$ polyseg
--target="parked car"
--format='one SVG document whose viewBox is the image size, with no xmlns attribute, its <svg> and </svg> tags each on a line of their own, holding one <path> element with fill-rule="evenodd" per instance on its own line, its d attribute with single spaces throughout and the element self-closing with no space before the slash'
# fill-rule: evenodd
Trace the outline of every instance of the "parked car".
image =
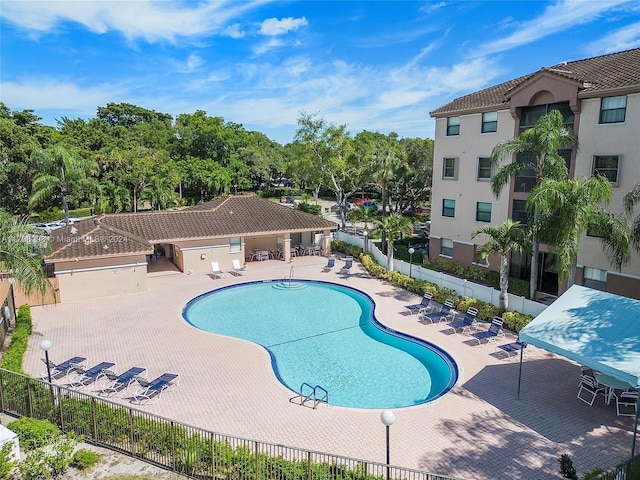
<svg viewBox="0 0 640 480">
<path fill-rule="evenodd" d="M 357 206 L 362 206 L 368 203 L 370 203 L 373 201 L 370 199 L 357 199 L 353 202 Z"/>
<path fill-rule="evenodd" d="M 377 211 L 378 209 L 378 205 L 377 203 L 372 201 L 369 201 L 362 204 L 362 205 L 365 209 L 370 210 Z"/>
<path fill-rule="evenodd" d="M 403 212 L 403 214 L 407 215 L 411 215 L 420 214 L 424 213 L 424 209 L 422 207 L 418 206 L 408 206 Z"/>
<path fill-rule="evenodd" d="M 69 218 L 67 223 L 64 219 L 58 222 L 58 224 L 62 227 L 69 225 L 72 225 L 80 222 L 83 220 L 80 218 Z"/>
<path fill-rule="evenodd" d="M 293 204 L 297 204 L 298 202 L 296 198 L 292 196 L 282 196 L 280 200 L 280 203 Z"/>
<path fill-rule="evenodd" d="M 33 228 L 44 232 L 50 235 L 52 231 L 63 227 L 62 226 L 59 222 L 48 222 L 46 223 L 38 223 L 33 226 Z"/>
<path fill-rule="evenodd" d="M 335 203 L 330 207 L 330 211 L 333 212 L 338 212 L 341 210 L 341 206 L 339 203 Z M 346 209 L 347 211 L 353 208 L 353 204 L 349 203 L 346 204 Z"/>
</svg>

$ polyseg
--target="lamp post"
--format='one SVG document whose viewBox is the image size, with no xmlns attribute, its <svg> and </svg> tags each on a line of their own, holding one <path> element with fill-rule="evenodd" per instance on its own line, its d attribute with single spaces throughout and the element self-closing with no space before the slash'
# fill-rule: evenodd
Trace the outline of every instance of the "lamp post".
<svg viewBox="0 0 640 480">
<path fill-rule="evenodd" d="M 51 371 L 48 353 L 49 350 L 52 346 L 52 342 L 49 340 L 43 340 L 40 344 L 40 349 L 44 351 L 45 357 L 45 361 L 47 370 L 48 380 L 51 385 L 52 382 Z"/>
<path fill-rule="evenodd" d="M 390 478 L 390 426 L 394 423 L 395 419 L 394 413 L 390 410 L 386 410 L 381 413 L 381 422 L 385 425 L 386 429 L 386 462 L 387 466 L 386 479 L 389 480 Z"/>
<path fill-rule="evenodd" d="M 412 257 L 415 252 L 415 249 L 412 247 L 411 246 L 408 250 L 410 257 L 410 264 L 409 275 L 412 279 Z"/>
<path fill-rule="evenodd" d="M 365 226 L 363 232 L 364 244 L 363 253 L 367 253 L 368 247 L 368 231 L 365 224 Z"/>
</svg>

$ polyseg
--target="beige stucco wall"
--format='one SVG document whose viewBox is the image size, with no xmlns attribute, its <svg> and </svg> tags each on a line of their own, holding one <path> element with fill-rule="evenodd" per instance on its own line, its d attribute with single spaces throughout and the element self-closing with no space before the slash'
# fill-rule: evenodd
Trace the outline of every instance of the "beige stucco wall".
<svg viewBox="0 0 640 480">
<path fill-rule="evenodd" d="M 146 257 L 142 255 L 127 257 L 123 257 L 72 262 L 60 262 L 55 265 L 59 291 L 58 290 L 59 300 L 65 302 L 83 299 L 143 291 L 147 291 L 147 278 Z"/>
<path fill-rule="evenodd" d="M 619 173 L 619 184 L 612 187 L 612 198 L 607 208 L 611 213 L 618 214 L 623 212 L 623 198 L 636 184 L 640 183 L 640 112 L 640 94 L 632 94 L 627 96 L 627 112 L 624 123 L 608 124 L 599 124 L 600 99 L 586 99 L 582 101 L 582 116 L 579 137 L 579 147 L 576 159 L 576 178 L 591 176 L 593 155 L 623 155 Z M 614 270 L 610 265 L 602 249 L 599 239 L 584 236 L 581 242 L 578 263 L 582 265 L 605 270 Z M 634 253 L 632 263 L 622 268 L 622 274 L 640 277 L 640 256 Z M 632 218 L 636 218 L 640 213 L 640 208 L 636 208 Z"/>
<path fill-rule="evenodd" d="M 496 133 L 481 133 L 482 113 L 476 113 L 460 116 L 460 134 L 456 136 L 446 136 L 447 118 L 436 118 L 436 140 L 434 148 L 434 159 L 431 219 L 431 233 L 433 237 L 446 238 L 465 244 L 483 244 L 486 240 L 481 237 L 472 240 L 472 232 L 488 223 L 476 221 L 476 202 L 486 202 L 492 204 L 491 224 L 495 225 L 504 221 L 508 215 L 508 192 L 506 187 L 498 201 L 491 190 L 490 181 L 477 179 L 478 159 L 482 157 L 490 157 L 494 146 L 502 140 L 513 138 L 514 122 L 509 110 L 498 111 L 498 127 Z M 443 158 L 458 157 L 458 173 L 457 180 L 443 179 Z M 442 217 L 442 206 L 444 198 L 455 200 L 455 218 Z M 459 252 L 465 252 L 464 257 L 468 259 L 468 248 L 460 247 Z M 430 249 L 431 255 L 437 254 L 439 250 Z M 459 261 L 456 257 L 457 250 L 454 245 L 454 258 Z"/>
</svg>

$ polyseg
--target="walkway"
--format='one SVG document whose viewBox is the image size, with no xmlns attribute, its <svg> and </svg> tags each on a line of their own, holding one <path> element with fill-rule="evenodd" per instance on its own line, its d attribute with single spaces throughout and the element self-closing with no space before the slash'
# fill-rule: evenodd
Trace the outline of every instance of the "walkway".
<svg viewBox="0 0 640 480">
<path fill-rule="evenodd" d="M 150 378 L 169 370 L 181 374 L 180 388 L 163 396 L 160 403 L 143 408 L 148 411 L 221 433 L 374 461 L 385 462 L 385 436 L 379 410 L 361 410 L 322 405 L 315 410 L 289 402 L 294 395 L 276 380 L 267 352 L 255 344 L 203 332 L 190 326 L 181 318 L 182 307 L 193 297 L 226 284 L 261 279 L 281 279 L 289 273 L 290 264 L 279 261 L 248 263 L 246 276 L 213 279 L 207 275 L 170 274 L 149 277 L 149 292 L 33 308 L 34 330 L 25 359 L 25 371 L 37 376 L 42 369 L 40 341 L 46 337 L 54 343 L 49 353 L 54 362 L 80 354 L 89 358 L 89 364 L 105 360 L 117 362 L 120 372 L 134 365 L 148 366 Z M 444 333 L 439 325 L 426 325 L 403 313 L 403 305 L 420 302 L 417 296 L 369 277 L 357 262 L 348 277 L 335 272 L 321 273 L 326 257 L 302 257 L 294 259 L 294 278 L 322 279 L 350 285 L 369 293 L 376 302 L 376 317 L 388 326 L 435 343 L 449 352 L 460 366 L 460 377 L 456 386 L 442 398 L 430 404 L 395 410 L 396 421 L 391 428 L 391 464 L 467 479 L 558 479 L 560 454 L 570 454 L 580 475 L 596 467 L 606 468 L 622 461 L 630 452 L 633 417 L 615 417 L 615 406 L 606 407 L 600 398 L 592 408 L 576 399 L 580 367 L 532 346 L 525 351 L 521 400 L 516 400 L 518 361 L 497 358 L 493 346 L 472 347 L 461 336 Z"/>
</svg>

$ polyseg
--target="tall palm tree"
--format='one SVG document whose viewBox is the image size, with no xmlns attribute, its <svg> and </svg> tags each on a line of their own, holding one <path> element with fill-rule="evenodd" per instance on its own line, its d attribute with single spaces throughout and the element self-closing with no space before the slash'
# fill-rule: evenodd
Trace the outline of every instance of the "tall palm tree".
<svg viewBox="0 0 640 480">
<path fill-rule="evenodd" d="M 97 174 L 98 164 L 93 160 L 83 158 L 72 149 L 59 145 L 50 149 L 37 151 L 32 157 L 35 163 L 36 173 L 32 186 L 32 192 L 29 202 L 29 208 L 32 209 L 57 196 L 61 199 L 65 222 L 69 217 L 69 211 L 68 198 L 78 187 L 87 182 L 87 177 L 92 174 Z"/>
<path fill-rule="evenodd" d="M 496 165 L 505 160 L 509 162 L 499 168 L 491 181 L 492 190 L 497 199 L 509 181 L 528 168 L 534 167 L 536 184 L 540 183 L 543 178 L 563 179 L 569 177 L 565 162 L 558 150 L 577 147 L 577 138 L 571 129 L 565 126 L 562 114 L 558 110 L 553 110 L 538 120 L 535 126 L 524 131 L 517 138 L 501 142 L 493 149 L 491 157 L 492 161 Z M 533 249 L 531 261 L 530 298 L 534 299 L 536 291 L 538 278 L 538 269 L 539 239 L 534 235 L 532 242 Z M 512 160 L 519 154 L 531 155 L 535 158 L 533 165 L 527 162 Z M 536 223 L 536 211 L 532 216 L 532 222 Z"/>
<path fill-rule="evenodd" d="M 359 205 L 354 208 L 348 212 L 347 216 L 349 220 L 353 223 L 354 231 L 355 233 L 355 222 L 361 221 L 365 223 L 364 224 L 365 229 L 368 229 L 370 223 L 375 217 L 375 213 L 372 208 L 368 208 L 363 205 Z"/>
<path fill-rule="evenodd" d="M 569 287 L 574 284 L 577 264 L 577 258 L 580 240 L 589 227 L 595 227 L 597 231 L 606 231 L 610 226 L 612 217 L 601 208 L 611 200 L 611 185 L 607 178 L 600 175 L 591 177 L 579 180 L 573 179 L 556 180 L 552 179 L 543 179 L 531 192 L 527 200 L 527 209 L 536 212 L 539 218 L 538 224 L 533 226 L 539 235 L 546 235 L 554 246 L 560 284 L 566 279 Z M 600 237 L 606 247 L 610 238 L 607 234 Z"/>
<path fill-rule="evenodd" d="M 0 270 L 9 271 L 12 276 L 18 280 L 23 291 L 28 294 L 34 292 L 44 296 L 48 291 L 53 292 L 48 281 L 40 259 L 33 255 L 29 242 L 33 237 L 26 218 L 14 217 L 4 212 L 0 212 Z"/>
<path fill-rule="evenodd" d="M 377 229 L 386 237 L 387 251 L 387 264 L 386 268 L 389 270 L 393 270 L 393 258 L 394 248 L 393 250 L 394 241 L 404 235 L 412 235 L 412 226 L 409 219 L 397 213 L 394 213 L 373 222 L 377 225 Z"/>
<path fill-rule="evenodd" d="M 633 213 L 634 208 L 640 201 L 640 182 L 634 186 L 632 190 L 627 193 L 624 197 L 624 204 L 626 213 L 630 215 Z M 633 244 L 635 249 L 640 252 L 640 214 L 633 220 L 632 227 L 632 238 Z"/>
<path fill-rule="evenodd" d="M 488 236 L 490 240 L 479 248 L 477 252 L 477 256 L 482 259 L 487 260 L 490 253 L 495 253 L 500 256 L 499 283 L 500 288 L 499 303 L 499 307 L 501 314 L 508 309 L 508 286 L 509 266 L 510 256 L 511 252 L 521 252 L 529 248 L 529 238 L 526 231 L 522 228 L 520 222 L 507 219 L 502 224 L 495 226 L 491 225 L 480 228 L 476 230 L 472 233 L 472 239 L 481 234 Z"/>
</svg>

